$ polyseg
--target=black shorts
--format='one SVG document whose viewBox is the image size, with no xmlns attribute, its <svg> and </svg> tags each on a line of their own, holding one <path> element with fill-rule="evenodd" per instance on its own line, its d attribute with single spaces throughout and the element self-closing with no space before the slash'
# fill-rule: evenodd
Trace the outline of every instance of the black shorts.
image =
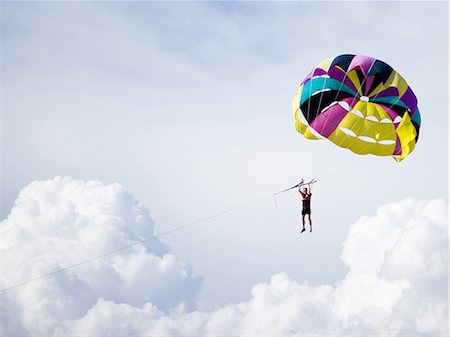
<svg viewBox="0 0 450 337">
<path fill-rule="evenodd" d="M 306 214 L 310 215 L 311 213 L 311 209 L 310 208 L 306 208 L 302 210 L 302 215 L 306 215 Z"/>
</svg>

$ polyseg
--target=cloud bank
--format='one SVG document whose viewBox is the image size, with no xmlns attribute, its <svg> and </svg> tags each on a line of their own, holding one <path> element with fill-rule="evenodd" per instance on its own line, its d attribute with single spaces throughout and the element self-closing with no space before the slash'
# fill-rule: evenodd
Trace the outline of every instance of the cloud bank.
<svg viewBox="0 0 450 337">
<path fill-rule="evenodd" d="M 156 240 L 63 272 L 41 281 L 37 281 L 2 294 L 2 328 L 4 335 L 84 335 L 107 336 L 131 335 L 142 336 L 270 335 L 320 335 L 329 334 L 352 335 L 446 335 L 448 315 L 447 244 L 448 205 L 444 200 L 420 201 L 408 199 L 403 201 L 380 206 L 374 216 L 361 218 L 352 226 L 344 243 L 341 257 L 348 269 L 346 276 L 336 284 L 316 285 L 294 281 L 285 273 L 274 274 L 268 283 L 257 284 L 252 288 L 250 300 L 237 304 L 232 304 L 207 312 L 195 308 L 195 299 L 201 286 L 201 279 L 193 276 L 190 266 L 175 257 L 163 242 Z M 2 253 L 3 262 L 2 287 L 6 287 L 104 252 L 153 235 L 154 225 L 146 208 L 118 184 L 104 185 L 98 182 L 57 177 L 47 181 L 35 181 L 21 191 L 9 216 L 1 224 L 3 238 Z M 320 252 L 311 252 L 310 260 Z"/>
<path fill-rule="evenodd" d="M 154 224 L 147 209 L 118 184 L 105 185 L 95 181 L 81 181 L 66 177 L 57 177 L 47 181 L 35 181 L 21 191 L 9 216 L 1 224 L 3 241 L 1 254 L 3 263 L 2 284 L 4 288 L 128 245 L 134 241 L 152 237 L 154 233 Z M 150 303 L 164 310 L 180 305 L 191 308 L 202 282 L 201 278 L 193 277 L 190 267 L 176 258 L 165 244 L 157 239 L 134 246 L 115 255 L 109 255 L 46 279 L 29 284 L 7 294 L 6 305 L 6 323 L 19 317 L 22 325 L 31 334 L 52 334 L 63 321 L 83 317 L 97 302 L 99 298 L 116 303 L 124 303 L 138 307 Z M 12 315 L 8 308 L 11 300 L 20 315 Z"/>
</svg>

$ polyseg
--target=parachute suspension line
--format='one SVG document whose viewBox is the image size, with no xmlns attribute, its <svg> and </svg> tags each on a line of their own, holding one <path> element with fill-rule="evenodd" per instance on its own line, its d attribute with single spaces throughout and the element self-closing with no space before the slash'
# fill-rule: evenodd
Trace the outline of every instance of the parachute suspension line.
<svg viewBox="0 0 450 337">
<path fill-rule="evenodd" d="M 134 241 L 127 245 L 114 250 L 109 251 L 99 255 L 94 256 L 90 258 L 58 269 L 53 271 L 30 279 L 5 288 L 0 289 L 0 293 L 4 293 L 36 281 L 48 278 L 57 274 L 88 263 L 101 258 L 112 255 L 143 243 L 157 239 L 162 237 L 188 228 L 201 223 L 237 210 L 244 208 L 262 201 L 269 198 L 276 198 L 277 195 L 284 193 L 299 186 L 317 182 L 315 179 L 308 183 L 304 183 L 302 179 L 300 183 L 294 186 L 275 193 L 270 194 L 219 212 L 214 214 L 197 220 L 184 225 L 179 226 L 172 229 L 141 240 Z"/>
<path fill-rule="evenodd" d="M 320 107 L 323 99 L 325 86 L 326 86 L 326 81 L 323 81 L 322 89 L 321 89 L 319 102 L 318 107 Z M 344 83 L 345 78 L 347 77 L 347 73 L 345 73 L 345 75 L 344 80 L 342 80 L 336 93 L 334 101 L 336 101 L 337 98 L 342 87 Z M 309 123 L 310 107 L 310 100 L 308 100 L 308 107 L 307 116 L 308 127 L 312 128 Z M 317 154 L 318 157 L 321 158 L 323 157 L 325 149 L 326 148 L 322 147 L 320 153 Z M 324 128 L 329 121 L 327 117 L 327 122 L 323 125 L 321 130 L 319 133 L 323 138 L 322 133 Z M 303 113 L 300 109 L 300 105 L 299 108 L 299 113 Z M 312 84 L 312 79 L 310 81 Z M 314 71 L 313 69 L 313 73 L 314 75 Z"/>
<path fill-rule="evenodd" d="M 343 163 L 342 161 L 344 157 L 342 156 L 349 151 L 345 151 L 348 149 L 340 149 L 335 153 L 330 160 L 330 162 L 336 162 L 332 170 L 326 170 L 330 165 L 323 165 L 323 168 L 319 172 L 318 176 L 319 176 L 321 181 L 340 174 L 342 174 L 338 172 L 347 171 L 353 171 L 362 167 L 366 167 L 369 163 L 363 160 L 359 164 L 349 163 L 345 161 Z M 370 144 L 362 149 L 363 151 L 367 149 L 372 145 Z M 381 165 L 381 163 L 379 163 L 374 166 Z M 355 122 L 353 126 L 357 124 Z M 369 164 L 372 165 L 374 164 Z"/>
<path fill-rule="evenodd" d="M 327 179 L 346 174 L 350 173 L 356 170 L 360 170 L 370 165 L 371 168 L 377 167 L 383 165 L 383 163 L 378 163 L 374 164 L 372 163 L 362 162 L 359 164 L 353 164 L 347 167 L 345 163 L 344 164 L 339 166 L 328 174 L 321 176 L 320 181 L 327 180 Z"/>
<path fill-rule="evenodd" d="M 390 107 L 388 108 L 392 108 L 396 103 L 400 101 L 400 99 L 401 98 L 397 97 L 396 101 L 388 106 Z M 360 91 L 367 78 L 367 75 L 362 82 L 358 90 L 359 91 Z M 386 135 L 392 136 L 391 135 L 396 135 L 396 129 L 394 128 L 395 129 L 391 132 Z M 354 138 L 348 147 L 349 148 L 354 144 L 357 139 L 358 138 Z M 369 144 L 363 148 L 363 152 L 372 146 L 372 144 Z M 381 90 L 371 98 L 373 99 L 372 100 L 378 97 L 378 96 L 381 91 Z M 339 143 L 338 145 L 339 147 L 342 143 L 342 141 L 348 137 L 350 137 L 346 135 Z M 356 95 L 353 99 L 352 104 L 353 104 L 356 98 Z M 352 129 L 356 124 L 355 122 L 352 126 Z M 362 118 L 361 120 L 357 120 L 357 122 L 362 121 L 363 121 Z M 376 61 L 373 61 L 372 66 L 373 64 Z M 337 127 L 339 125 L 333 125 Z"/>
<path fill-rule="evenodd" d="M 309 99 L 308 101 L 307 117 L 308 118 L 306 118 L 308 122 L 309 118 L 310 108 L 310 103 L 311 103 Z M 312 85 L 312 80 L 310 80 L 309 90 L 311 93 Z M 300 95 L 299 106 L 301 101 L 301 96 Z M 312 73 L 313 76 L 314 72 L 314 70 Z M 308 123 L 309 125 L 309 122 Z"/>
<path fill-rule="evenodd" d="M 343 151 L 337 151 L 333 158 L 340 160 L 345 152 Z M 357 119 L 352 125 L 352 129 L 358 124 L 364 120 L 362 119 Z M 346 135 L 336 144 L 340 147 L 344 140 L 350 136 Z M 367 78 L 365 76 L 359 87 L 358 92 L 361 90 Z M 344 165 L 340 165 L 337 170 L 333 170 L 333 172 L 337 172 L 346 166 L 345 162 Z M 325 179 L 329 177 L 335 176 L 337 174 L 330 173 L 320 180 Z M 368 145 L 362 148 L 363 152 L 368 149 L 373 145 L 369 143 Z M 390 136 L 397 134 L 395 129 L 386 135 Z M 395 102 L 389 105 L 389 109 L 390 108 L 400 101 L 399 97 Z M 351 140 L 349 148 L 356 142 L 357 138 Z M 327 123 L 332 123 L 334 127 L 338 127 L 338 124 L 331 122 L 328 118 Z M 325 164 L 320 172 L 319 177 L 327 167 Z M 357 166 L 363 166 L 361 165 L 353 165 L 349 170 L 353 169 Z M 353 104 L 357 96 L 355 95 L 353 99 L 351 104 Z M 373 98 L 374 100 L 379 94 L 378 92 Z M 340 86 L 342 88 L 342 81 Z M 344 75 L 347 76 L 347 73 Z"/>
<path fill-rule="evenodd" d="M 365 76 L 361 82 L 352 99 L 351 106 L 357 98 L 362 89 L 367 77 Z M 334 101 L 337 99 L 346 79 L 348 78 L 348 73 L 344 71 L 344 78 L 340 82 L 340 84 L 335 96 Z M 321 129 L 319 133 L 321 135 L 323 131 L 327 124 L 331 123 L 336 129 L 339 125 L 327 118 L 325 123 L 323 124 Z M 324 87 L 325 89 L 326 82 L 324 81 L 320 94 L 319 107 L 323 98 L 324 92 L 323 94 Z M 310 100 L 308 100 L 308 105 L 307 116 L 308 126 L 311 127 L 309 124 L 310 106 Z M 343 153 L 338 151 L 332 157 L 338 158 L 342 157 Z M 340 146 L 346 138 L 350 136 L 345 135 L 343 139 L 336 145 Z M 318 157 L 321 158 L 324 153 L 325 149 L 322 147 L 321 151 Z M 362 122 L 364 120 L 358 120 L 352 125 L 352 129 L 358 123 Z M 310 86 L 309 90 L 311 91 L 312 83 L 312 78 L 308 81 L 310 82 Z M 318 176 L 319 176 L 327 166 L 325 165 Z M 355 138 L 350 144 L 353 145 L 356 140 Z M 303 113 L 299 105 L 299 113 Z M 311 77 L 314 77 L 314 69 Z M 372 63 L 372 66 L 375 61 L 375 59 Z M 275 202 L 276 205 L 276 199 Z"/>
<path fill-rule="evenodd" d="M 354 103 L 362 89 L 367 79 L 366 75 L 361 82 L 352 99 L 350 106 Z M 323 134 L 322 133 L 325 127 L 329 122 L 336 128 L 340 125 L 335 123 L 327 118 L 326 122 L 325 122 L 320 131 L 319 134 Z M 342 79 L 334 100 L 336 100 L 343 85 L 345 80 L 348 76 L 347 72 L 345 72 L 344 79 Z M 336 159 L 341 158 L 344 152 L 338 151 L 332 156 Z M 337 145 L 341 148 L 342 143 L 350 136 L 346 135 L 339 141 Z M 363 119 L 358 119 L 353 123 L 352 128 L 358 124 L 364 121 Z M 308 107 L 307 116 L 309 116 L 310 110 L 310 101 L 308 101 Z M 355 137 L 351 142 L 349 147 L 354 144 L 357 139 Z M 326 164 L 320 172 L 319 177 L 323 172 L 323 170 L 327 168 Z M 320 101 L 321 103 L 323 96 L 323 91 L 320 94 Z M 373 145 L 369 144 L 367 147 L 363 148 L 363 150 L 367 149 Z M 310 90 L 312 85 L 312 80 L 310 80 Z M 322 148 L 321 153 L 322 155 L 324 151 L 324 148 Z M 322 89 L 323 90 L 325 86 L 325 80 Z M 300 113 L 303 113 L 299 107 Z M 376 61 L 372 61 L 372 65 Z M 395 134 L 395 131 L 390 134 Z M 320 154 L 319 157 L 322 157 Z M 326 175 L 329 176 L 331 175 Z"/>
<path fill-rule="evenodd" d="M 354 96 L 353 96 L 351 104 L 349 106 L 353 105 L 353 104 L 357 98 L 357 96 L 362 89 L 367 77 L 364 77 L 363 82 L 362 80 L 359 86 L 359 87 L 356 91 Z M 340 125 L 333 122 L 329 119 L 327 117 L 327 120 L 322 127 L 320 134 L 322 133 L 324 128 L 327 123 L 330 123 L 336 128 Z M 344 151 L 336 151 L 336 155 L 333 155 L 333 159 L 338 159 L 342 158 Z M 347 139 L 348 135 L 345 135 L 339 142 L 337 145 L 340 147 L 345 139 Z M 356 126 L 356 125 L 361 122 L 365 120 L 362 119 L 358 119 L 353 123 L 352 128 Z M 344 82 L 345 78 L 347 78 L 347 72 L 345 72 L 345 75 L 344 80 L 341 81 L 341 84 L 338 93 L 341 89 Z M 319 175 L 320 176 L 327 167 L 327 165 L 324 165 Z M 349 144 L 353 145 L 356 140 L 356 138 Z M 339 96 L 337 92 L 335 99 Z M 331 175 L 327 175 L 327 177 L 329 176 Z"/>
<path fill-rule="evenodd" d="M 344 77 L 340 84 L 335 96 L 334 100 L 335 102 L 344 84 L 344 82 L 347 77 L 347 72 L 344 72 Z M 309 124 L 310 106 L 310 100 L 308 100 L 308 106 L 306 119 L 308 122 L 308 126 L 311 127 Z M 323 91 L 325 88 L 326 82 L 324 81 L 320 95 L 319 106 L 322 101 L 323 97 Z M 320 159 L 323 155 L 325 150 L 324 147 L 322 147 L 318 156 Z M 322 134 L 324 128 L 328 122 L 330 122 L 328 118 L 327 121 L 322 127 L 321 132 L 318 134 Z M 309 80 L 310 84 L 309 90 L 311 91 L 312 83 L 312 78 Z M 303 113 L 303 112 L 300 108 L 300 101 L 299 103 L 299 113 Z M 314 72 L 314 69 L 312 72 L 312 76 L 311 77 L 315 77 L 313 76 Z M 333 125 L 337 127 L 337 125 L 334 125 L 334 122 Z"/>
<path fill-rule="evenodd" d="M 344 154 L 346 149 L 341 150 L 336 152 L 332 159 L 338 162 L 338 164 L 334 165 L 334 169 L 328 174 L 324 176 L 319 175 L 321 181 L 337 175 L 341 174 L 340 172 L 345 170 L 349 172 L 362 167 L 366 167 L 370 163 L 363 161 L 359 164 L 348 164 L 347 162 L 341 163 Z M 369 144 L 361 149 L 364 151 L 372 146 L 372 144 Z M 320 172 L 320 174 L 326 173 L 323 171 L 328 167 L 325 164 Z M 397 132 L 394 130 L 386 135 L 393 135 Z M 381 163 L 377 163 L 375 166 L 381 165 Z M 355 140 L 354 140 L 349 144 L 353 144 Z M 374 164 L 370 164 L 373 168 Z M 352 125 L 354 126 L 357 124 L 355 123 Z"/>
<path fill-rule="evenodd" d="M 363 85 L 364 85 L 367 78 L 366 76 L 365 76 L 359 87 L 355 93 L 355 94 L 352 99 L 350 106 L 354 104 L 355 100 L 360 92 L 362 92 Z M 345 75 L 341 82 L 341 83 L 335 97 L 334 101 L 336 101 L 337 98 L 347 77 L 347 72 L 345 72 Z M 326 124 L 330 122 L 330 119 L 327 118 L 327 122 L 325 123 L 324 124 L 321 129 L 320 133 L 321 135 L 323 131 Z M 337 128 L 339 124 L 333 123 L 332 121 L 332 125 Z M 376 61 L 373 61 L 372 64 L 373 66 L 373 63 Z"/>
</svg>

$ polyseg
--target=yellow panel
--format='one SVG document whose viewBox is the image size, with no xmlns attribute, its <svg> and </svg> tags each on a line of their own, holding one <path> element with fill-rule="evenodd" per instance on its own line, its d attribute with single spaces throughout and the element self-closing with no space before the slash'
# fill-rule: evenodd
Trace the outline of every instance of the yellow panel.
<svg viewBox="0 0 450 337">
<path fill-rule="evenodd" d="M 391 120 L 393 120 L 392 119 L 388 113 L 386 111 L 381 105 L 375 103 L 371 103 L 371 106 L 375 107 L 375 110 L 376 108 L 380 120 L 387 118 Z"/>
<path fill-rule="evenodd" d="M 367 136 L 377 140 L 377 141 L 386 140 L 395 140 L 395 130 L 393 124 L 384 124 L 367 120 L 365 120 L 364 123 L 365 131 L 364 129 L 364 134 L 359 134 L 362 136 Z"/>
<path fill-rule="evenodd" d="M 364 119 L 352 113 L 347 113 L 347 114 L 342 120 L 339 124 L 338 127 L 343 127 L 352 130 L 355 134 L 359 135 L 362 131 L 364 120 Z"/>
<path fill-rule="evenodd" d="M 297 111 L 298 113 L 300 99 L 301 95 L 296 95 L 293 100 L 292 103 L 292 109 L 294 114 L 294 118 L 298 118 L 296 116 Z"/>
<path fill-rule="evenodd" d="M 391 156 L 395 149 L 395 143 L 390 145 L 384 145 L 377 143 L 374 148 L 374 150 L 372 153 L 372 154 L 380 156 Z"/>
<path fill-rule="evenodd" d="M 395 148 L 395 144 L 388 145 L 384 145 L 377 143 L 370 143 L 362 140 L 358 138 L 352 137 L 347 135 L 337 128 L 330 136 L 329 138 L 332 142 L 341 147 L 347 148 L 353 152 L 359 154 L 363 155 L 368 154 L 372 154 L 380 156 L 387 156 L 392 155 Z"/>
<path fill-rule="evenodd" d="M 397 129 L 397 134 L 400 140 L 402 149 L 402 153 L 400 157 L 395 159 L 398 161 L 400 161 L 414 150 L 415 146 L 415 139 L 417 135 L 414 126 L 411 121 L 409 115 L 405 113 L 400 124 Z"/>
<path fill-rule="evenodd" d="M 316 68 L 318 68 L 322 69 L 326 71 L 328 71 L 334 58 L 329 58 L 325 60 L 320 63 Z"/>
<path fill-rule="evenodd" d="M 355 138 L 346 134 L 343 132 L 338 128 L 336 128 L 333 132 L 328 138 L 331 141 L 335 144 L 339 146 L 344 148 L 348 148 L 351 144 L 351 143 L 355 141 Z"/>
<path fill-rule="evenodd" d="M 391 156 L 395 148 L 395 144 L 385 145 L 384 145 L 377 143 L 370 143 L 362 141 L 355 145 L 355 149 L 352 149 L 354 152 L 364 154 L 368 154 L 368 153 L 379 156 Z"/>
<path fill-rule="evenodd" d="M 311 133 L 310 128 L 309 126 L 303 134 L 306 137 L 304 138 L 315 140 L 320 140 L 323 138 L 320 138 Z"/>
<path fill-rule="evenodd" d="M 349 136 L 343 132 L 338 128 L 330 135 L 329 138 L 332 142 L 341 147 L 350 149 L 352 151 L 358 154 L 366 154 L 371 153 L 371 148 L 367 146 L 369 144 L 355 137 Z"/>
<path fill-rule="evenodd" d="M 376 88 L 374 88 L 371 92 L 370 91 L 368 95 L 371 97 L 378 95 L 381 91 L 386 89 L 385 85 L 383 83 L 379 83 Z"/>
<path fill-rule="evenodd" d="M 298 113 L 302 113 L 297 107 L 294 111 L 294 118 L 296 130 L 300 133 L 306 138 L 308 139 L 317 140 L 321 139 L 312 134 L 309 130 L 309 127 L 303 123 L 302 123 L 298 117 Z"/>
<path fill-rule="evenodd" d="M 353 70 L 347 73 L 347 77 L 351 80 L 358 91 L 359 95 L 362 95 L 362 91 L 361 84 L 359 80 L 359 78 L 355 70 Z"/>
<path fill-rule="evenodd" d="M 386 82 L 385 87 L 395 87 L 398 89 L 399 93 L 399 97 L 403 96 L 403 95 L 406 91 L 408 87 L 408 86 L 406 82 L 400 74 L 393 70 L 387 81 Z"/>
<path fill-rule="evenodd" d="M 304 85 L 302 85 L 304 84 L 300 85 L 298 90 L 297 93 L 298 96 L 301 97 Z"/>
<path fill-rule="evenodd" d="M 373 116 L 379 119 L 379 114 L 376 108 L 373 103 L 368 103 L 364 102 L 365 104 L 364 109 L 365 107 L 365 115 L 368 116 Z"/>
<path fill-rule="evenodd" d="M 392 71 L 389 77 L 386 81 L 386 83 L 382 84 L 383 83 L 378 84 L 376 88 L 372 90 L 369 94 L 370 97 L 377 95 L 382 91 L 387 89 L 390 87 L 394 87 L 398 89 L 399 93 L 399 97 L 401 97 L 406 91 L 408 87 L 408 86 L 406 82 L 400 74 L 395 71 Z"/>
<path fill-rule="evenodd" d="M 377 140 L 379 141 L 386 140 L 396 141 L 396 131 L 395 127 L 393 123 L 380 123 L 380 131 L 379 136 Z M 392 120 L 390 116 L 381 106 L 377 104 L 371 103 L 370 106 L 377 110 L 378 118 L 381 122 L 381 120 L 386 119 Z M 392 153 L 394 151 L 395 147 L 392 149 Z M 384 145 L 380 144 L 380 145 L 384 146 L 388 145 Z"/>
<path fill-rule="evenodd" d="M 381 123 L 377 121 L 372 121 L 366 119 L 363 124 L 363 130 L 361 135 L 367 136 L 376 139 L 377 141 L 386 140 L 390 140 L 395 141 L 396 137 L 395 136 L 395 129 L 393 123 Z M 366 107 L 366 116 L 373 116 L 380 120 L 380 115 L 377 110 L 375 105 L 371 103 L 365 103 Z"/>
<path fill-rule="evenodd" d="M 392 155 L 395 148 L 395 128 L 393 123 L 380 123 L 377 121 L 368 120 L 353 113 L 349 112 L 329 138 L 332 142 L 341 147 L 347 148 L 358 154 L 372 154 L 382 156 Z M 359 101 L 353 109 L 359 111 L 365 116 L 374 116 L 379 120 L 388 116 L 386 112 L 373 103 Z M 354 132 L 355 136 L 347 134 L 338 128 L 343 127 Z M 375 141 L 392 140 L 394 144 L 384 145 Z M 369 142 L 359 138 L 358 136 L 370 137 L 375 142 Z"/>
</svg>

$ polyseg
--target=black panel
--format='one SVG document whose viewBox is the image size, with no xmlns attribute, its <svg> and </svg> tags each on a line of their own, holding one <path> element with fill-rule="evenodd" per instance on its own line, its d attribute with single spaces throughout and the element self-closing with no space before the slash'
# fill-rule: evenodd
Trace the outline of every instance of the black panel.
<svg viewBox="0 0 450 337">
<path fill-rule="evenodd" d="M 333 91 L 326 91 L 312 96 L 301 105 L 300 109 L 303 114 L 308 122 L 311 123 L 323 109 L 330 104 L 335 101 L 339 101 L 346 98 L 354 98 L 354 95 L 348 93 L 343 91 L 331 90 Z M 307 110 L 309 106 L 309 111 Z"/>
<path fill-rule="evenodd" d="M 373 91 L 382 81 L 381 82 L 381 78 L 376 75 L 375 75 L 374 79 L 368 91 L 367 92 L 369 93 Z"/>
<path fill-rule="evenodd" d="M 343 55 L 337 56 L 333 61 L 330 67 L 330 69 L 335 66 L 337 65 L 345 71 L 347 71 L 348 68 L 352 60 L 355 56 L 356 55 L 349 54 L 345 54 Z"/>
<path fill-rule="evenodd" d="M 386 103 L 377 102 L 377 104 L 379 104 L 389 108 L 395 112 L 401 117 L 405 116 L 403 115 L 408 111 L 402 106 L 393 104 L 393 105 Z"/>
<path fill-rule="evenodd" d="M 376 60 L 370 70 L 368 74 L 369 75 L 378 75 L 383 82 L 386 82 L 390 75 L 393 70 L 389 65 L 382 61 L 378 60 Z"/>
<path fill-rule="evenodd" d="M 363 82 L 365 78 L 365 76 L 360 68 L 356 68 L 358 69 L 355 69 L 355 71 L 358 77 L 360 83 L 364 83 Z"/>
<path fill-rule="evenodd" d="M 419 127 L 418 123 L 414 122 L 416 121 L 411 121 L 415 128 L 416 131 L 416 135 L 417 134 L 415 139 L 416 143 L 417 143 L 419 136 Z"/>
<path fill-rule="evenodd" d="M 360 68 L 356 68 L 355 71 L 358 77 L 360 84 L 362 93 L 366 92 L 364 91 L 366 83 L 365 82 L 365 76 Z M 359 89 L 358 87 L 357 89 Z"/>
<path fill-rule="evenodd" d="M 374 75 L 374 80 L 369 90 L 369 92 L 376 88 L 380 83 L 385 83 L 391 74 L 393 70 L 389 65 L 382 61 L 378 60 L 376 60 L 373 65 L 368 74 L 366 75 L 369 76 Z"/>
</svg>

